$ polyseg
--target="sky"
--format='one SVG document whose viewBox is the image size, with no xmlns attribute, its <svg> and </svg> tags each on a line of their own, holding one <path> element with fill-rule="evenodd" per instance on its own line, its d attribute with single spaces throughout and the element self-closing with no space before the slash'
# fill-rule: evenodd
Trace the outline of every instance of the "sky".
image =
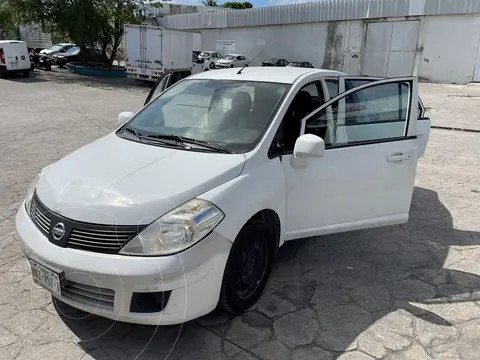
<svg viewBox="0 0 480 360">
<path fill-rule="evenodd" d="M 310 2 L 306 0 L 245 0 L 252 3 L 254 7 L 263 7 L 273 5 L 279 5 L 299 3 Z M 170 3 L 183 4 L 196 5 L 200 5 L 202 4 L 202 0 L 174 0 Z M 219 4 L 226 2 L 222 0 L 219 0 Z M 243 0 L 236 0 L 239 1 L 245 1 Z M 311 1 L 315 1 L 314 0 L 310 0 L 311 3 Z"/>
</svg>

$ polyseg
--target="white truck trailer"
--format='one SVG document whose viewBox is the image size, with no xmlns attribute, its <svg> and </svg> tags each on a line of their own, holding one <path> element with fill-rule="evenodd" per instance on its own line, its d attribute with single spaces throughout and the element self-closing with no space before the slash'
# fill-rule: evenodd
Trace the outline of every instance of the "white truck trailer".
<svg viewBox="0 0 480 360">
<path fill-rule="evenodd" d="M 137 25 L 127 24 L 125 27 L 125 59 L 127 76 L 142 80 L 151 81 L 155 81 L 165 73 L 178 72 L 187 72 L 194 73 L 204 70 L 200 60 L 196 59 L 194 64 L 193 60 L 193 52 L 195 40 L 198 41 L 198 34 L 192 32 L 179 30 L 169 29 L 163 27 L 147 25 Z"/>
<path fill-rule="evenodd" d="M 52 38 L 50 34 L 44 33 L 39 25 L 31 25 L 29 26 L 19 26 L 20 40 L 26 42 L 28 49 L 33 49 L 38 52 L 40 50 L 52 47 Z"/>
</svg>

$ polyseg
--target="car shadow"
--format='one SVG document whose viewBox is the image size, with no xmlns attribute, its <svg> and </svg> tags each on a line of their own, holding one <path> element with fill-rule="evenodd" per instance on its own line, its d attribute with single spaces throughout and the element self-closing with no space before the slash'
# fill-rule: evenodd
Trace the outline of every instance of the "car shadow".
<svg viewBox="0 0 480 360">
<path fill-rule="evenodd" d="M 138 90 L 148 92 L 155 82 L 140 81 L 136 81 L 133 79 L 125 77 L 97 77 L 74 74 L 69 72 L 67 68 L 60 68 L 55 65 L 53 65 L 51 71 L 39 71 L 40 76 L 48 81 L 50 81 L 61 84 L 78 84 L 88 86 L 104 88 L 113 88 L 116 90 L 125 91 Z"/>
<path fill-rule="evenodd" d="M 42 78 L 44 77 L 39 76 L 38 71 L 39 70 L 35 70 L 30 72 L 30 76 L 28 77 L 25 76 L 21 73 L 14 73 L 4 74 L 3 77 L 0 77 L 0 80 L 13 81 L 19 83 L 37 83 L 46 82 L 49 80 Z"/>
<path fill-rule="evenodd" d="M 436 191 L 415 187 L 410 212 L 410 220 L 406 225 L 372 229 L 300 240 L 286 244 L 279 250 L 279 257 L 268 284 L 259 302 L 247 313 L 235 319 L 219 310 L 184 325 L 164 327 L 141 326 L 115 322 L 82 312 L 57 302 L 56 309 L 66 325 L 79 339 L 79 345 L 97 360 L 110 358 L 121 359 L 196 359 L 200 358 L 223 359 L 244 351 L 252 358 L 255 346 L 274 337 L 292 348 L 312 344 L 330 352 L 334 358 L 355 348 L 363 335 L 370 331 L 370 341 L 380 344 L 387 338 L 389 330 L 397 336 L 413 337 L 414 319 L 443 328 L 453 328 L 459 318 L 454 309 L 444 309 L 448 305 L 475 301 L 475 296 L 480 290 L 480 276 L 456 269 L 455 265 L 462 261 L 459 249 L 480 245 L 480 234 L 454 229 L 452 215 L 439 199 Z M 380 333 L 374 327 L 386 321 Z"/>
</svg>

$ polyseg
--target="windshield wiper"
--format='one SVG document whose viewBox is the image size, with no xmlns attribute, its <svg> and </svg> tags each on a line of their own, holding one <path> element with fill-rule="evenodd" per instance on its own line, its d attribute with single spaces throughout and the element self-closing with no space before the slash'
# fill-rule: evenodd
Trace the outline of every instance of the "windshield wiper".
<svg viewBox="0 0 480 360">
<path fill-rule="evenodd" d="M 142 139 L 142 135 L 141 135 L 133 128 L 128 127 L 124 128 L 124 130 L 134 134 L 140 141 L 144 141 Z"/>
<path fill-rule="evenodd" d="M 172 140 L 186 144 L 193 144 L 207 149 L 214 150 L 218 152 L 227 153 L 231 154 L 233 151 L 221 145 L 209 142 L 181 136 L 177 135 L 165 134 L 149 134 L 142 137 L 146 138 L 163 139 Z"/>
<path fill-rule="evenodd" d="M 184 144 L 181 145 L 178 140 L 172 139 L 166 139 L 169 140 L 174 140 L 173 142 L 167 141 L 162 141 L 161 138 L 157 138 L 156 136 L 140 134 L 136 129 L 130 127 L 126 127 L 124 130 L 134 134 L 139 140 L 140 142 L 144 142 L 144 140 L 148 140 L 148 141 L 160 143 L 166 145 L 180 147 L 185 148 Z"/>
</svg>

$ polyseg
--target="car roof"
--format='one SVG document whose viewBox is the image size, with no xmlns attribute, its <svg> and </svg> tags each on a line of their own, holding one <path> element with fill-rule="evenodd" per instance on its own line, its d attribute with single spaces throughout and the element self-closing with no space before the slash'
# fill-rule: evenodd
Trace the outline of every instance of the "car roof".
<svg viewBox="0 0 480 360">
<path fill-rule="evenodd" d="M 238 56 L 243 56 L 245 55 L 234 53 L 230 53 L 225 55 Z"/>
<path fill-rule="evenodd" d="M 236 73 L 241 69 L 237 68 L 227 69 L 223 69 L 201 72 L 191 76 L 189 78 L 194 79 L 233 80 L 254 81 L 292 84 L 301 76 L 308 73 L 316 73 L 322 76 L 342 76 L 347 75 L 344 73 L 330 70 L 307 68 L 285 67 L 269 67 L 268 70 L 264 67 L 245 67 L 240 74 Z"/>
<path fill-rule="evenodd" d="M 0 44 L 13 43 L 25 43 L 24 41 L 16 40 L 0 40 Z"/>
</svg>

